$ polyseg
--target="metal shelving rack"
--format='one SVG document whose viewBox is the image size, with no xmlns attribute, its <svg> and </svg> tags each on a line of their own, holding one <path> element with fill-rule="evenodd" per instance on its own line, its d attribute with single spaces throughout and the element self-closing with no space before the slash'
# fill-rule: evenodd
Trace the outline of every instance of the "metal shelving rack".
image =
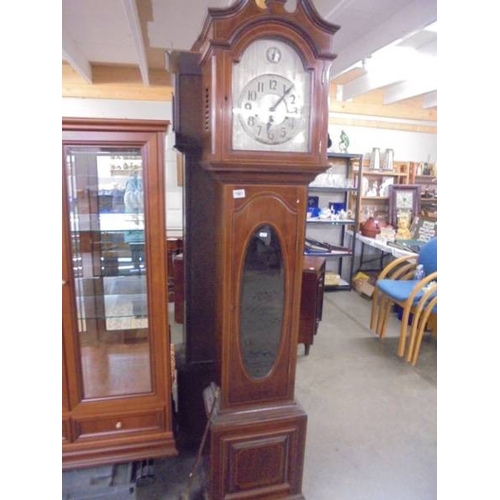
<svg viewBox="0 0 500 500">
<path fill-rule="evenodd" d="M 361 186 L 359 182 L 353 186 L 348 183 L 349 178 L 354 183 L 356 179 L 354 174 L 362 171 L 363 154 L 335 153 L 328 153 L 329 168 L 336 172 L 336 176 L 343 175 L 345 185 L 340 187 L 309 185 L 309 195 L 319 197 L 319 208 L 328 207 L 328 201 L 344 203 L 347 210 L 353 214 L 353 218 L 341 220 L 333 220 L 317 218 L 307 218 L 306 225 L 306 242 L 311 240 L 328 246 L 321 251 L 318 244 L 312 249 L 306 245 L 304 254 L 323 257 L 327 258 L 325 281 L 325 291 L 351 290 L 354 264 L 356 236 L 359 226 L 359 208 L 361 190 Z M 336 284 L 330 284 L 329 275 L 340 275 L 340 282 Z"/>
</svg>

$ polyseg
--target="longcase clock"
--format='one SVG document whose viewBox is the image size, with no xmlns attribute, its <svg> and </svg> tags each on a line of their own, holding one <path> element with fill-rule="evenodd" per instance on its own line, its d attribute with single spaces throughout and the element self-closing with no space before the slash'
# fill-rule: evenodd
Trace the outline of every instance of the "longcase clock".
<svg viewBox="0 0 500 500">
<path fill-rule="evenodd" d="M 285 9 L 285 0 L 268 0 L 262 8 L 253 0 L 242 0 L 225 9 L 209 9 L 203 29 L 191 52 L 197 53 L 201 75 L 199 115 L 201 125 L 199 157 L 190 174 L 199 189 L 189 191 L 189 220 L 197 220 L 199 235 L 188 225 L 186 229 L 192 257 L 197 253 L 206 257 L 187 287 L 208 287 L 206 303 L 212 308 L 211 318 L 186 335 L 195 335 L 212 353 L 213 375 L 203 395 L 206 414 L 210 416 L 207 496 L 213 500 L 227 498 L 304 498 L 301 491 L 307 416 L 294 395 L 307 192 L 308 183 L 328 167 L 326 155 L 328 114 L 329 70 L 334 57 L 332 38 L 338 27 L 323 21 L 309 0 L 298 0 L 295 11 Z M 187 310 L 197 306 L 187 303 Z"/>
</svg>

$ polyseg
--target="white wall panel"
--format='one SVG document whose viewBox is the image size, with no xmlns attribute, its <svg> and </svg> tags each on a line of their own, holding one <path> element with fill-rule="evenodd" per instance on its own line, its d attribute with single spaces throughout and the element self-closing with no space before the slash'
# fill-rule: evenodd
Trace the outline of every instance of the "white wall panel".
<svg viewBox="0 0 500 500">
<path fill-rule="evenodd" d="M 373 147 L 379 147 L 382 153 L 389 148 L 394 150 L 394 159 L 398 161 L 410 161 L 419 162 L 428 160 L 433 163 L 437 162 L 437 134 L 423 133 L 366 127 L 351 126 L 330 125 L 329 131 L 333 144 L 329 151 L 339 151 L 338 144 L 340 140 L 341 129 L 345 131 L 349 138 L 350 144 L 348 152 L 369 155 Z"/>
</svg>

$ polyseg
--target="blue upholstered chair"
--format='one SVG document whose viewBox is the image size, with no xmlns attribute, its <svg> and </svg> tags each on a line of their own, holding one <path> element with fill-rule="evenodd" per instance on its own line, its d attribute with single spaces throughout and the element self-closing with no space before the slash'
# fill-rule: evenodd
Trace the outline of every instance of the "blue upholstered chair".
<svg viewBox="0 0 500 500">
<path fill-rule="evenodd" d="M 431 314 L 432 310 L 427 313 L 427 306 L 436 296 L 436 302 L 433 306 L 437 306 L 437 238 L 433 238 L 422 247 L 419 255 L 401 257 L 390 262 L 381 272 L 377 280 L 374 293 L 372 297 L 372 306 L 370 322 L 370 328 L 382 339 L 385 335 L 389 315 L 394 305 L 399 305 L 402 309 L 401 327 L 398 348 L 398 355 L 404 357 L 410 316 L 413 312 L 415 317 L 411 324 L 416 328 L 410 332 L 414 334 L 409 341 L 410 347 L 407 352 L 406 359 L 411 362 L 418 335 L 419 320 Z M 424 269 L 424 279 L 415 279 L 415 270 L 418 264 L 422 264 Z M 435 291 L 429 293 L 429 288 Z M 425 329 L 425 324 L 420 326 Z"/>
</svg>

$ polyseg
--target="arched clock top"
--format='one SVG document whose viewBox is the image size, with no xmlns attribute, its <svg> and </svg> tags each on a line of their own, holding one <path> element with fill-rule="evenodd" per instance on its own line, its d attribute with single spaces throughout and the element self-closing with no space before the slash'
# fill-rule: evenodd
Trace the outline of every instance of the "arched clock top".
<svg viewBox="0 0 500 500">
<path fill-rule="evenodd" d="M 296 8 L 292 13 L 285 9 L 286 0 L 265 0 L 266 8 L 261 8 L 255 0 L 241 0 L 228 8 L 217 8 L 209 9 L 202 32 L 193 46 L 192 50 L 200 52 L 203 60 L 212 47 L 236 47 L 240 42 L 240 38 L 246 39 L 252 30 L 271 27 L 271 31 L 276 35 L 282 32 L 286 38 L 290 36 L 296 39 L 297 43 L 303 45 L 307 44 L 317 59 L 333 60 L 336 56 L 333 49 L 332 37 L 341 27 L 325 21 L 319 14 L 310 0 L 297 0 Z M 258 36 L 264 36 L 261 30 Z"/>
<path fill-rule="evenodd" d="M 284 27 L 282 23 L 276 20 L 263 27 L 257 24 L 250 27 L 244 32 L 245 36 L 237 39 L 232 47 L 231 56 L 233 63 L 238 63 L 245 52 L 254 42 L 264 39 L 272 39 L 277 41 L 286 43 L 293 47 L 302 60 L 302 63 L 305 70 L 314 70 L 317 66 L 317 55 L 314 50 L 314 46 L 309 43 L 306 37 L 306 34 L 294 29 L 290 29 L 290 26 Z"/>
</svg>

